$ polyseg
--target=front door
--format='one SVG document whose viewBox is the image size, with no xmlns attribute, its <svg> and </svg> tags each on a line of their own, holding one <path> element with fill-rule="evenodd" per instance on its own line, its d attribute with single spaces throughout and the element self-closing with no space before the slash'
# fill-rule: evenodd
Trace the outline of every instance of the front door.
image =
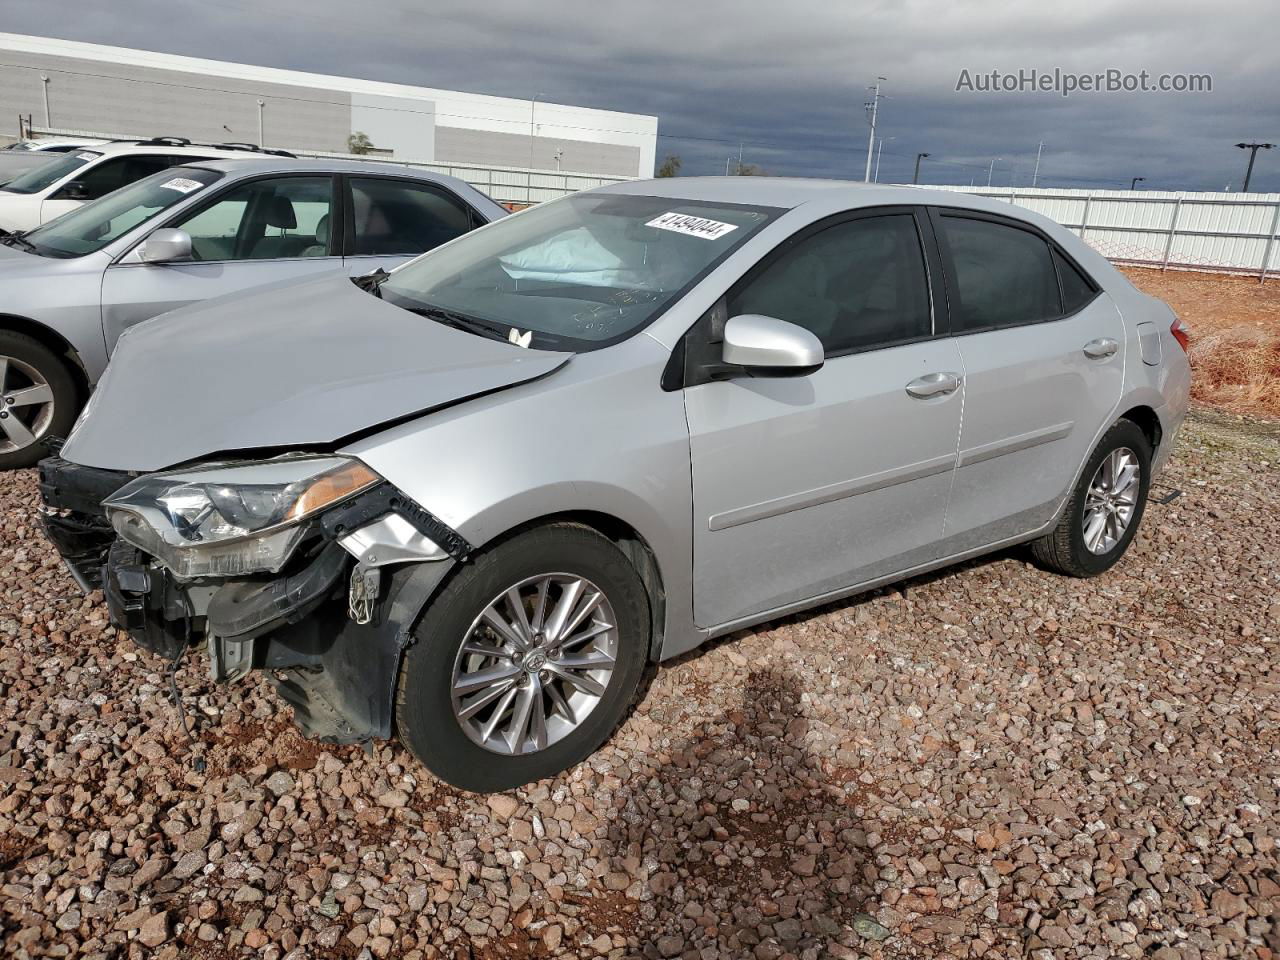
<svg viewBox="0 0 1280 960">
<path fill-rule="evenodd" d="M 967 212 L 939 210 L 934 217 L 947 271 L 953 333 L 963 361 L 966 383 L 964 416 L 955 484 L 947 522 L 947 551 L 954 555 L 1033 532 L 1050 521 L 1100 434 L 1111 422 L 1122 394 L 1125 336 L 1121 315 L 1109 297 L 1042 235 L 1019 222 Z"/>
<path fill-rule="evenodd" d="M 721 626 L 924 564 L 937 556 L 955 462 L 963 394 L 959 352 L 936 317 L 929 273 L 939 270 L 934 256 L 924 257 L 927 222 L 911 208 L 892 208 L 826 221 L 787 241 L 740 283 L 718 307 L 723 317 L 762 313 L 806 326 L 823 341 L 827 359 L 822 369 L 804 378 L 737 377 L 685 387 L 691 447 L 694 515 L 695 620 L 702 627 Z M 714 312 L 699 325 L 714 342 Z"/>
<path fill-rule="evenodd" d="M 192 260 L 161 264 L 142 264 L 132 253 L 107 269 L 104 279 L 102 313 L 107 349 L 112 350 L 121 332 L 128 326 L 182 306 L 269 283 L 296 279 L 341 268 L 342 258 L 334 254 L 334 177 L 328 175 L 270 177 L 236 185 L 165 226 L 184 230 L 192 237 Z"/>
</svg>

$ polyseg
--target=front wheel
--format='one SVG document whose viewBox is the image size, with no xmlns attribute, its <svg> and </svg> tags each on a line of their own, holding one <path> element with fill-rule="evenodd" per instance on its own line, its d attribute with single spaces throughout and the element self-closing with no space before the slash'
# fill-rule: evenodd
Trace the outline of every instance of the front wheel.
<svg viewBox="0 0 1280 960">
<path fill-rule="evenodd" d="M 1122 557 L 1136 533 L 1145 509 L 1150 481 L 1152 446 L 1143 431 L 1131 421 L 1121 419 L 1107 431 L 1091 455 L 1054 531 L 1031 544 L 1033 557 L 1050 570 L 1076 577 L 1091 577 L 1106 571 Z"/>
<path fill-rule="evenodd" d="M 0 330 L 0 471 L 30 466 L 48 454 L 43 441 L 50 436 L 65 437 L 74 422 L 79 407 L 77 387 L 68 367 L 54 352 L 38 341 L 24 334 L 9 330 Z"/>
<path fill-rule="evenodd" d="M 431 604 L 415 631 L 415 642 L 405 654 L 397 686 L 396 717 L 400 739 L 436 776 L 460 788 L 481 792 L 505 790 L 558 773 L 588 757 L 613 731 L 635 696 L 647 657 L 650 622 L 647 596 L 637 571 L 616 544 L 587 527 L 558 524 L 526 531 L 484 553 L 455 576 Z"/>
</svg>

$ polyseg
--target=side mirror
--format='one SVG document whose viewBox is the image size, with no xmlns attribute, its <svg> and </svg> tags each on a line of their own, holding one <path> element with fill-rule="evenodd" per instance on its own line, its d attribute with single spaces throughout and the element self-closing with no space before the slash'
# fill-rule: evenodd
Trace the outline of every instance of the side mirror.
<svg viewBox="0 0 1280 960">
<path fill-rule="evenodd" d="M 724 363 L 746 368 L 750 374 L 768 376 L 804 376 L 821 368 L 824 361 L 824 349 L 820 341 L 811 331 L 792 323 L 776 318 L 762 315 L 747 314 L 732 317 L 725 323 L 722 358 Z"/>
<path fill-rule="evenodd" d="M 141 262 L 157 264 L 190 260 L 192 255 L 192 240 L 188 233 L 180 229 L 164 228 L 153 231 L 144 242 L 139 252 Z"/>
</svg>

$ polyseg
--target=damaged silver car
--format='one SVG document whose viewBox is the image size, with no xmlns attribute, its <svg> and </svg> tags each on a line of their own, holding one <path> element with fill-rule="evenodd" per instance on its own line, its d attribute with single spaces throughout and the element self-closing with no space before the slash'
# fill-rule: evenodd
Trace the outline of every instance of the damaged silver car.
<svg viewBox="0 0 1280 960">
<path fill-rule="evenodd" d="M 1187 407 L 1186 334 L 1177 319 L 1063 227 L 1000 202 L 906 188 L 741 178 L 615 184 L 539 206 L 456 239 L 387 274 L 318 277 L 185 309 L 127 329 L 96 392 L 59 454 L 40 465 L 48 532 L 82 585 L 104 589 L 113 620 L 144 646 L 174 660 L 201 646 L 219 682 L 267 670 L 307 734 L 339 743 L 397 736 L 440 778 L 470 790 L 500 790 L 554 774 L 589 756 L 621 721 L 649 664 L 687 652 L 712 637 L 1019 542 L 1045 566 L 1073 576 L 1097 575 L 1121 559 L 1140 524 L 1151 481 L 1167 460 Z"/>
</svg>

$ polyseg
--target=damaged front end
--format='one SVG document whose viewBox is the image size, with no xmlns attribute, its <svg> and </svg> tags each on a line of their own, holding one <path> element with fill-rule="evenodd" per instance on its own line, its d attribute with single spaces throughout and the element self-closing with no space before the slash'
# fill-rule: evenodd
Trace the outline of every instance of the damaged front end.
<svg viewBox="0 0 1280 960">
<path fill-rule="evenodd" d="M 462 537 L 355 459 L 298 455 L 251 463 L 227 463 L 141 476 L 83 467 L 55 457 L 40 466 L 45 528 L 81 587 L 103 590 L 112 621 L 148 650 L 175 661 L 192 645 L 205 644 L 214 682 L 234 682 L 256 669 L 269 672 L 305 735 L 330 742 L 348 743 L 390 736 L 395 679 L 401 654 L 423 607 L 452 566 L 472 551 Z"/>
</svg>

